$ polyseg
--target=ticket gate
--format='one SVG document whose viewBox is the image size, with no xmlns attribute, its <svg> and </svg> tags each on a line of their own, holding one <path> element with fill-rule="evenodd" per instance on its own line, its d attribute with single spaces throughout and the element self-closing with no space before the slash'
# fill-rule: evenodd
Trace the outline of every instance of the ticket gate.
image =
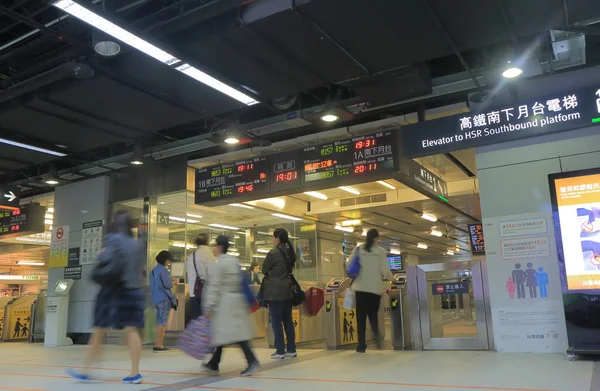
<svg viewBox="0 0 600 391">
<path fill-rule="evenodd" d="M 390 322 L 390 339 L 392 350 L 400 350 L 411 349 L 412 345 L 410 329 L 409 308 L 408 297 L 403 283 L 393 283 L 388 290 L 387 298 L 389 307 L 388 308 L 388 314 Z"/>
</svg>

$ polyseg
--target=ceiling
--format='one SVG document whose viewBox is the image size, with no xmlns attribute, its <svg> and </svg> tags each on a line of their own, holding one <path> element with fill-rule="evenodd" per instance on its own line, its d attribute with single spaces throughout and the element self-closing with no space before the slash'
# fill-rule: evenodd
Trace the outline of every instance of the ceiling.
<svg viewBox="0 0 600 391">
<path fill-rule="evenodd" d="M 361 0 L 77 0 L 84 5 L 231 86 L 260 100 L 260 105 L 247 106 L 125 45 L 119 55 L 109 58 L 95 54 L 92 44 L 100 38 L 95 29 L 40 0 L 5 0 L 0 6 L 0 138 L 66 154 L 63 158 L 0 143 L 0 182 L 22 185 L 25 194 L 49 190 L 44 178 L 59 176 L 62 183 L 94 176 L 96 167 L 117 171 L 127 166 L 136 152 L 155 160 L 154 152 L 194 137 L 206 136 L 205 143 L 183 151 L 192 159 L 226 152 L 220 140 L 224 129 L 238 128 L 246 138 L 242 149 L 259 142 L 275 142 L 322 131 L 325 127 L 318 119 L 320 110 L 335 109 L 346 113 L 338 124 L 349 125 L 466 101 L 469 92 L 494 87 L 497 81 L 488 74 L 504 64 L 509 52 L 514 57 L 527 51 L 527 60 L 535 61 L 541 70 L 535 77 L 600 63 L 597 23 L 600 12 L 600 4 L 593 0 L 504 0 L 476 1 L 414 0 L 404 1 L 372 0 L 367 7 Z M 585 33 L 584 60 L 562 59 L 559 67 L 557 53 L 553 50 L 551 29 L 572 31 L 567 40 Z M 459 158 L 467 176 L 473 167 Z M 259 123 L 270 131 L 257 131 Z M 440 158 L 453 161 L 452 155 Z"/>
</svg>

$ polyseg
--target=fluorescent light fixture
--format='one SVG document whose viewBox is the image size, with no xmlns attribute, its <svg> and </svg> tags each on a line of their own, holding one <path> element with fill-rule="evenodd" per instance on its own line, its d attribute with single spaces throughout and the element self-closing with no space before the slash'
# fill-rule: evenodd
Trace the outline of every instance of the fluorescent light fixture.
<svg viewBox="0 0 600 391">
<path fill-rule="evenodd" d="M 59 152 L 54 151 L 47 149 L 34 146 L 1 138 L 0 139 L 0 143 L 1 143 L 29 150 L 47 154 L 60 157 L 64 157 L 67 156 L 66 154 Z"/>
<path fill-rule="evenodd" d="M 209 224 L 210 227 L 224 229 L 228 230 L 232 230 L 236 231 L 240 229 L 239 228 L 225 225 L 219 224 Z"/>
<path fill-rule="evenodd" d="M 432 222 L 436 222 L 438 218 L 432 215 L 427 213 L 423 213 L 421 216 L 422 219 L 428 220 Z"/>
<path fill-rule="evenodd" d="M 362 232 L 361 236 L 367 236 L 368 229 L 363 229 Z"/>
<path fill-rule="evenodd" d="M 340 186 L 339 189 L 340 189 L 355 195 L 359 195 L 362 193 L 356 189 L 352 187 L 348 186 Z"/>
<path fill-rule="evenodd" d="M 18 265 L 35 266 L 43 266 L 46 265 L 42 262 L 24 261 L 18 261 L 17 263 Z"/>
<path fill-rule="evenodd" d="M 430 233 L 432 235 L 438 237 L 442 237 L 443 235 L 444 234 L 440 231 L 435 229 L 432 229 Z"/>
<path fill-rule="evenodd" d="M 229 204 L 229 206 L 234 207 L 236 207 L 248 209 L 253 209 L 255 208 L 249 205 L 238 203 L 231 203 L 233 204 Z"/>
<path fill-rule="evenodd" d="M 234 99 L 249 106 L 250 106 L 260 103 L 251 97 L 242 93 L 209 75 L 186 63 L 175 68 L 178 71 L 224 94 L 229 96 Z"/>
<path fill-rule="evenodd" d="M 330 123 L 339 120 L 339 116 L 329 113 L 321 116 L 321 120 L 324 122 Z"/>
<path fill-rule="evenodd" d="M 328 198 L 325 194 L 318 192 L 314 191 L 310 191 L 308 192 L 304 192 L 304 194 L 308 195 L 315 198 L 323 200 L 328 200 Z"/>
<path fill-rule="evenodd" d="M 54 213 L 54 209 L 55 208 L 51 207 L 47 209 L 47 212 L 52 213 Z"/>
<path fill-rule="evenodd" d="M 58 183 L 60 182 L 55 179 L 47 179 L 45 182 L 46 184 L 51 185 L 55 185 L 60 184 Z"/>
<path fill-rule="evenodd" d="M 235 256 L 236 257 L 240 255 L 240 253 L 238 252 L 234 252 L 236 251 L 232 252 L 228 251 L 227 255 L 228 254 L 232 256 Z"/>
<path fill-rule="evenodd" d="M 187 219 L 173 216 L 169 216 L 169 221 L 173 220 L 174 221 L 188 223 L 199 223 L 199 221 L 195 220 Z"/>
<path fill-rule="evenodd" d="M 196 248 L 196 247 L 190 244 L 185 243 L 181 242 L 174 242 L 172 245 L 172 247 L 181 248 L 192 249 Z"/>
<path fill-rule="evenodd" d="M 381 180 L 379 181 L 377 181 L 377 183 L 388 188 L 395 191 L 396 187 L 389 183 L 385 181 Z"/>
<path fill-rule="evenodd" d="M 233 145 L 237 144 L 240 142 L 239 138 L 238 138 L 234 136 L 228 136 L 228 137 L 224 139 L 224 141 L 226 144 Z"/>
<path fill-rule="evenodd" d="M 428 245 L 424 243 L 418 243 L 417 246 L 417 248 L 422 249 L 428 249 Z"/>
<path fill-rule="evenodd" d="M 142 162 L 144 161 L 138 160 L 134 160 L 130 162 L 130 164 L 135 165 L 137 166 L 145 164 Z"/>
<path fill-rule="evenodd" d="M 256 258 L 264 258 L 262 259 L 266 258 L 266 255 L 255 254 L 251 257 Z"/>
<path fill-rule="evenodd" d="M 180 63 L 180 59 L 135 35 L 75 2 L 71 0 L 60 0 L 53 3 L 54 6 L 113 37 L 144 53 L 168 66 Z M 174 69 L 220 92 L 249 106 L 260 103 L 253 98 L 242 93 L 209 75 L 186 63 Z"/>
<path fill-rule="evenodd" d="M 523 70 L 517 67 L 508 67 L 502 74 L 502 75 L 504 78 L 511 79 L 515 78 L 519 76 L 523 73 Z"/>
<path fill-rule="evenodd" d="M 336 224 L 334 227 L 334 229 L 349 233 L 355 232 L 353 227 L 345 227 Z"/>
<path fill-rule="evenodd" d="M 44 219 L 44 224 L 47 225 L 51 225 L 53 224 L 53 220 L 47 219 L 45 221 Z"/>
<path fill-rule="evenodd" d="M 283 214 L 279 213 L 273 213 L 272 216 L 281 218 L 294 221 L 301 221 L 302 219 L 297 217 Z"/>
<path fill-rule="evenodd" d="M 22 275 L 0 275 L 0 280 L 24 280 L 24 276 Z"/>
<path fill-rule="evenodd" d="M 353 219 L 351 220 L 347 220 L 341 221 L 340 225 L 344 227 L 357 226 L 362 225 L 362 220 L 360 219 Z"/>
<path fill-rule="evenodd" d="M 398 249 L 390 249 L 389 253 L 393 255 L 400 255 L 401 253 L 402 252 Z"/>
<path fill-rule="evenodd" d="M 448 250 L 446 254 L 447 255 L 455 255 L 454 251 L 450 250 Z"/>
<path fill-rule="evenodd" d="M 201 219 L 203 218 L 202 216 L 193 214 L 187 213 L 188 218 L 189 217 Z"/>
<path fill-rule="evenodd" d="M 46 215 L 45 213 L 45 219 L 49 219 L 52 220 L 53 218 L 53 214 L 51 214 L 47 213 Z"/>
<path fill-rule="evenodd" d="M 256 251 L 259 253 L 265 253 L 265 254 L 270 252 L 270 249 L 258 248 Z"/>
</svg>

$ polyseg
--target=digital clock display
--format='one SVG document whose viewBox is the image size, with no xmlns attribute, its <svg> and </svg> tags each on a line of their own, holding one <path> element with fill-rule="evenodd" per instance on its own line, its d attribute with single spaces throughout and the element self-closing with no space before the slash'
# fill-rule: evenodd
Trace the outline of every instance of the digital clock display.
<svg viewBox="0 0 600 391">
<path fill-rule="evenodd" d="M 303 148 L 303 177 L 305 185 L 315 188 L 320 181 L 328 181 L 322 183 L 331 186 L 336 186 L 343 182 L 350 184 L 359 181 L 366 181 L 373 180 L 375 176 L 393 172 L 395 165 L 394 152 L 394 139 L 392 131 L 388 131 L 335 142 L 319 146 Z M 331 180 L 335 180 L 332 184 Z"/>
<path fill-rule="evenodd" d="M 299 189 L 301 185 L 300 178 L 300 169 L 298 163 L 298 151 L 296 150 L 270 156 L 268 160 L 271 171 L 271 192 L 276 192 Z"/>
<path fill-rule="evenodd" d="M 44 219 L 46 208 L 38 204 L 29 204 L 21 206 L 18 210 L 0 210 L 0 238 L 10 238 L 37 233 L 44 232 Z"/>
<path fill-rule="evenodd" d="M 250 196 L 255 193 L 267 193 L 269 188 L 269 176 L 266 156 L 242 161 L 199 169 L 196 172 L 196 191 L 195 200 L 196 204 L 208 203 L 209 202 L 213 203 L 232 198 L 241 198 L 241 196 Z"/>
</svg>

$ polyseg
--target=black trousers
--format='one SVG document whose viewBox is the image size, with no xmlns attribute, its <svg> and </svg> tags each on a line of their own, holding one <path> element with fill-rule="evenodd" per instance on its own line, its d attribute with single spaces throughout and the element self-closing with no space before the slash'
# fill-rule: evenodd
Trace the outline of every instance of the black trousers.
<svg viewBox="0 0 600 391">
<path fill-rule="evenodd" d="M 250 347 L 249 341 L 244 341 L 236 343 L 242 350 L 249 365 L 250 365 L 258 360 L 256 358 Z M 222 358 L 223 350 L 223 346 L 218 346 L 215 350 L 211 359 L 207 364 L 209 367 L 213 368 L 218 369 Z"/>
<path fill-rule="evenodd" d="M 378 311 L 379 311 L 381 296 L 373 293 L 356 291 L 355 293 L 356 307 L 358 342 L 358 350 L 365 350 L 367 346 L 366 343 L 366 333 L 367 317 L 369 321 L 375 338 L 379 338 Z"/>
</svg>

